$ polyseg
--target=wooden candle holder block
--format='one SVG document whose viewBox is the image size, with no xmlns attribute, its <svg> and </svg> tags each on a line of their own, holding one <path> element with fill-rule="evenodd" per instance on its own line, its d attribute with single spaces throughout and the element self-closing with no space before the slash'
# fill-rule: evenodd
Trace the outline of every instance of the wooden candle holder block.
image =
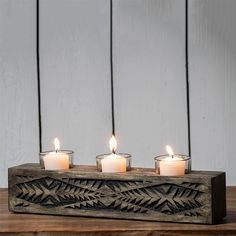
<svg viewBox="0 0 236 236">
<path fill-rule="evenodd" d="M 187 175 L 176 177 L 158 176 L 154 169 L 132 168 L 132 170 L 126 173 L 102 173 L 97 171 L 95 166 L 76 166 L 69 170 L 61 171 L 50 171 L 42 169 L 38 164 L 26 164 L 9 168 L 9 210 L 14 212 L 48 214 L 99 217 L 144 220 L 212 224 L 217 222 L 223 218 L 226 214 L 226 195 L 225 172 L 193 171 Z"/>
</svg>

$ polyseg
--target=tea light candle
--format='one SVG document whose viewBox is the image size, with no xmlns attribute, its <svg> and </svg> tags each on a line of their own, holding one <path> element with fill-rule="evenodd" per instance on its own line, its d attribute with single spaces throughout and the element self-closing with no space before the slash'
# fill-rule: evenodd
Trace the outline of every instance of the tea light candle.
<svg viewBox="0 0 236 236">
<path fill-rule="evenodd" d="M 166 149 L 169 155 L 164 159 L 160 161 L 160 175 L 165 176 L 177 176 L 184 175 L 185 173 L 185 160 L 184 160 L 176 155 L 175 155 L 173 151 L 169 145 L 168 146 L 167 144 Z"/>
<path fill-rule="evenodd" d="M 69 169 L 69 155 L 65 153 L 64 152 L 59 150 L 60 148 L 60 143 L 57 137 L 56 139 L 55 137 L 54 141 L 55 151 L 53 152 L 49 152 L 46 156 L 45 154 L 43 161 L 44 159 L 44 165 L 46 170 L 60 170 Z"/>
<path fill-rule="evenodd" d="M 115 154 L 115 151 L 117 147 L 117 143 L 115 138 L 113 134 L 109 142 L 111 153 L 112 151 L 111 155 L 109 155 L 103 158 L 101 161 L 102 172 L 126 172 L 126 159 L 120 155 Z"/>
</svg>

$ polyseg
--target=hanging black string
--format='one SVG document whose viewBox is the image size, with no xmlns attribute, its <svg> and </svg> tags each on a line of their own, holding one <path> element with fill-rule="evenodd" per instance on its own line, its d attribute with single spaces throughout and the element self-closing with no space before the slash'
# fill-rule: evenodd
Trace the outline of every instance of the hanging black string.
<svg viewBox="0 0 236 236">
<path fill-rule="evenodd" d="M 39 44 L 39 0 L 36 0 L 36 54 L 37 72 L 37 77 L 38 95 L 38 110 L 39 134 L 39 147 L 40 153 L 42 150 L 42 135 L 41 118 L 41 96 L 40 79 L 40 61 Z"/>
<path fill-rule="evenodd" d="M 190 102 L 189 85 L 189 68 L 188 51 L 188 0 L 185 0 L 185 52 L 186 70 L 186 89 L 187 107 L 187 116 L 188 134 L 188 144 L 189 156 L 191 156 L 191 134 L 190 117 Z"/>
<path fill-rule="evenodd" d="M 111 103 L 112 121 L 112 134 L 115 135 L 115 126 L 114 109 L 114 93 L 113 76 L 113 2 L 114 1 L 110 0 L 110 64 L 111 82 Z"/>
</svg>

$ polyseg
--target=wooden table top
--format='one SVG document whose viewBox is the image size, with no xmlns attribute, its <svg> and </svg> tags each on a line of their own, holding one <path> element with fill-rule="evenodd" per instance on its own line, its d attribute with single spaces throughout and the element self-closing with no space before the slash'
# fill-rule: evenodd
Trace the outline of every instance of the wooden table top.
<svg viewBox="0 0 236 236">
<path fill-rule="evenodd" d="M 143 236 L 152 235 L 152 236 L 159 235 L 165 236 L 166 235 L 174 236 L 187 235 L 218 235 L 222 236 L 227 235 L 236 235 L 236 187 L 227 187 L 227 217 L 220 223 L 216 225 L 206 225 L 192 224 L 174 223 L 154 222 L 146 221 L 124 220 L 104 219 L 79 217 L 61 216 L 26 214 L 10 213 L 8 210 L 8 196 L 7 189 L 0 189 L 0 235 L 39 235 L 54 236 L 61 235 L 59 236 L 92 235 L 102 235 L 106 236 L 111 235 Z"/>
</svg>

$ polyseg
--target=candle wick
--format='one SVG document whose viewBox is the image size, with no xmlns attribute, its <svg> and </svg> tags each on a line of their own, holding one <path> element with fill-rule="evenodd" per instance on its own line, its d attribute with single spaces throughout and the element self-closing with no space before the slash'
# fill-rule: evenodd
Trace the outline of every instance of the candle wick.
<svg viewBox="0 0 236 236">
<path fill-rule="evenodd" d="M 174 155 L 172 155 L 172 160 L 174 157 Z"/>
<path fill-rule="evenodd" d="M 112 152 L 112 154 L 115 154 L 115 149 L 113 147 Z"/>
<path fill-rule="evenodd" d="M 58 149 L 55 150 L 57 154 L 58 150 Z"/>
</svg>

